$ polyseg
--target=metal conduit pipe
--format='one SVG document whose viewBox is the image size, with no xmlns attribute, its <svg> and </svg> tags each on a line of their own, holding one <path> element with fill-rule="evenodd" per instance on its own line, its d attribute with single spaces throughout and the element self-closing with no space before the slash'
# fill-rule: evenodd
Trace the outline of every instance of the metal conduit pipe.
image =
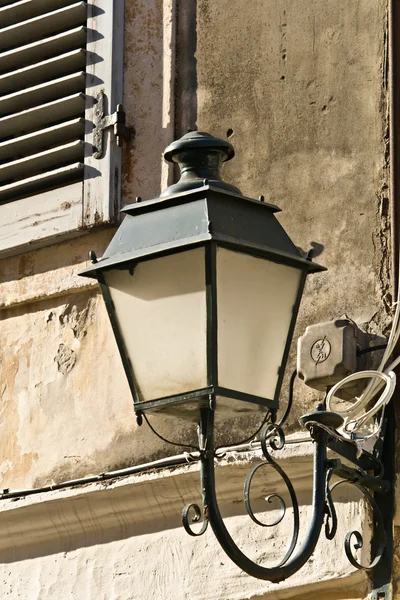
<svg viewBox="0 0 400 600">
<path fill-rule="evenodd" d="M 36 494 L 42 493 L 99 482 L 107 480 L 120 478 L 135 474 L 145 473 L 152 470 L 175 467 L 194 462 L 200 461 L 200 453 L 195 451 L 190 453 L 184 453 L 137 465 L 95 475 L 61 482 L 38 488 L 34 488 L 18 490 L 12 490 L 4 489 L 0 495 L 0 500 L 23 497 Z M 243 453 L 259 451 L 261 447 L 259 440 L 244 444 L 240 444 L 226 448 L 222 447 L 217 450 L 216 458 L 222 458 L 227 454 L 235 452 Z M 307 435 L 296 437 L 286 439 L 286 444 L 296 444 L 306 442 L 311 442 L 311 438 Z"/>
<path fill-rule="evenodd" d="M 75 487 L 87 484 L 123 477 L 134 474 L 143 473 L 151 470 L 179 466 L 188 462 L 188 454 L 181 454 L 142 464 L 100 474 L 62 482 L 38 488 L 11 491 L 5 490 L 0 495 L 0 500 L 24 497 L 30 495 L 48 492 L 62 489 L 70 487 Z M 197 453 L 193 453 L 194 458 Z"/>
<path fill-rule="evenodd" d="M 4 490 L 0 495 L 0 500 L 4 500 L 12 498 L 17 498 L 73 487 L 114 479 L 125 477 L 129 475 L 144 473 L 151 470 L 174 467 L 192 463 L 200 459 L 200 454 L 196 451 L 189 453 L 184 453 L 137 465 L 95 475 L 66 481 L 37 488 L 8 491 L 10 490 Z M 219 448 L 217 458 L 233 452 L 240 452 L 242 453 L 260 450 L 262 444 L 258 441 L 225 448 Z M 306 442 L 311 442 L 311 437 L 303 437 L 286 439 L 286 444 L 294 444 Z"/>
</svg>

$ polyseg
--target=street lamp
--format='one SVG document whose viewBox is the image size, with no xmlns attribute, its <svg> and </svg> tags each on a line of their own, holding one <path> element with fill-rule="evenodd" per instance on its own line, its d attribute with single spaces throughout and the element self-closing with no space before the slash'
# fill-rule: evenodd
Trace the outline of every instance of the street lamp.
<svg viewBox="0 0 400 600">
<path fill-rule="evenodd" d="M 274 216 L 278 209 L 274 205 L 246 198 L 237 189 L 221 180 L 219 170 L 221 163 L 232 158 L 235 151 L 230 143 L 199 132 L 190 132 L 166 148 L 165 159 L 180 165 L 181 180 L 163 192 L 160 198 L 131 205 L 123 209 L 126 217 L 101 260 L 85 271 L 85 275 L 97 278 L 101 286 L 133 395 L 136 412 L 164 412 L 183 419 L 199 420 L 200 409 L 212 403 L 224 419 L 245 413 L 269 409 L 276 412 L 287 356 L 306 276 L 310 272 L 321 271 L 320 267 L 302 257 Z"/>
<path fill-rule="evenodd" d="M 167 161 L 178 164 L 181 174 L 179 182 L 169 187 L 156 199 L 129 205 L 122 210 L 126 216 L 100 261 L 92 254 L 93 264 L 80 274 L 98 279 L 132 393 L 139 424 L 146 413 L 159 413 L 198 423 L 203 506 L 189 505 L 183 512 L 184 527 L 192 536 L 203 533 L 209 521 L 222 546 L 234 562 L 252 576 L 277 582 L 293 574 L 308 560 L 316 545 L 325 515 L 330 517 L 332 534 L 336 517 L 328 484 L 333 474 L 340 474 L 343 479 L 360 485 L 358 470 L 327 459 L 326 448 L 330 447 L 362 469 L 377 469 L 377 460 L 366 453 L 360 455 L 351 443 L 340 439 L 335 430 L 342 422 L 341 417 L 320 408 L 302 419 L 315 442 L 313 512 L 306 540 L 296 554 L 299 513 L 295 492 L 288 478 L 271 457 L 267 446 L 283 447 L 284 434 L 276 419 L 283 376 L 306 276 L 324 269 L 302 256 L 275 217 L 278 207 L 268 203 L 244 197 L 239 190 L 221 179 L 220 166 L 235 156 L 231 143 L 200 132 L 190 132 L 167 148 L 164 155 Z M 265 568 L 251 561 L 237 547 L 223 523 L 216 500 L 214 474 L 214 419 L 223 420 L 261 412 L 268 421 L 261 438 L 264 455 L 283 478 L 289 490 L 294 510 L 294 533 L 285 559 L 275 568 Z M 384 490 L 387 483 L 365 474 L 362 485 Z M 249 515 L 257 522 L 248 499 L 254 468 L 245 484 L 245 502 Z M 200 520 L 202 515 L 204 522 L 200 532 L 194 533 L 189 524 Z M 368 501 L 375 503 L 371 495 L 363 488 Z"/>
</svg>

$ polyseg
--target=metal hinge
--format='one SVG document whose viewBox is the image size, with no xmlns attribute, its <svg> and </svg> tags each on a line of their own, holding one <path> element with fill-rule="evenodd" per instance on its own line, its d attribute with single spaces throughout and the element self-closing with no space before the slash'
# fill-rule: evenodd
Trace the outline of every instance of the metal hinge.
<svg viewBox="0 0 400 600">
<path fill-rule="evenodd" d="M 121 104 L 118 104 L 116 112 L 110 115 L 104 115 L 104 92 L 100 92 L 96 98 L 97 102 L 94 107 L 93 122 L 94 126 L 93 135 L 93 140 L 94 150 L 93 154 L 94 158 L 98 159 L 102 157 L 104 152 L 104 146 L 103 142 L 105 130 L 112 127 L 117 145 L 122 147 L 122 141 L 130 141 L 132 134 L 132 129 L 126 126 L 125 121 L 125 113 Z"/>
</svg>

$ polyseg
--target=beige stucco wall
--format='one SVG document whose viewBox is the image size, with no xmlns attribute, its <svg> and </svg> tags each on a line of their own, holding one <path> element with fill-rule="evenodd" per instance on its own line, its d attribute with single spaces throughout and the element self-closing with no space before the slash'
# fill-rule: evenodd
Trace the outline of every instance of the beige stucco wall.
<svg viewBox="0 0 400 600">
<path fill-rule="evenodd" d="M 388 197 L 386 64 L 385 60 L 386 0 L 254 0 L 249 4 L 238 0 L 126 0 L 125 108 L 128 124 L 135 126 L 135 139 L 124 151 L 124 203 L 156 196 L 173 175 L 162 163 L 161 152 L 172 139 L 194 126 L 231 140 L 238 155 L 225 169 L 225 176 L 248 196 L 264 196 L 284 209 L 279 219 L 300 249 L 316 248 L 317 260 L 330 270 L 309 280 L 298 325 L 299 335 L 308 324 L 347 314 L 365 329 L 381 334 L 388 326 L 391 307 L 390 232 Z M 101 255 L 113 232 L 105 228 L 59 244 L 0 261 L 0 488 L 25 488 L 119 468 L 179 452 L 164 445 L 145 428 L 137 428 L 128 389 L 98 289 L 76 275 L 86 264 L 89 248 Z M 2 574 L 5 581 L 21 578 L 22 583 L 6 592 L 11 597 L 39 598 L 78 597 L 72 579 L 85 583 L 83 598 L 145 599 L 152 597 L 239 599 L 242 584 L 251 598 L 283 598 L 295 593 L 257 587 L 218 553 L 222 566 L 237 581 L 237 588 L 208 587 L 208 596 L 189 587 L 177 592 L 173 559 L 163 567 L 168 575 L 160 579 L 149 565 L 156 554 L 173 540 L 174 549 L 185 548 L 185 556 L 196 556 L 196 570 L 217 551 L 213 541 L 191 541 L 177 528 L 183 501 L 174 496 L 171 520 L 162 520 L 156 507 L 155 516 L 161 523 L 157 534 L 128 528 L 122 542 L 116 529 L 110 529 L 106 545 L 99 539 L 88 548 L 70 550 L 63 537 L 59 552 L 26 558 L 14 568 L 8 563 Z M 333 568 L 330 575 L 333 599 L 366 597 L 364 578 L 338 592 Z M 298 383 L 295 417 L 315 403 L 316 395 Z M 185 427 L 158 420 L 161 431 L 178 439 L 191 438 Z M 47 597 L 41 587 L 24 588 L 32 570 L 52 583 Z M 135 558 L 139 560 L 141 576 L 147 587 L 132 590 Z M 226 432 L 225 439 L 232 442 L 238 432 L 235 428 Z M 60 557 L 74 569 L 54 566 Z M 117 585 L 116 572 L 130 573 Z M 308 581 L 320 576 L 311 568 Z M 65 536 L 73 542 L 75 533 L 67 530 Z"/>
<path fill-rule="evenodd" d="M 225 173 L 246 195 L 257 198 L 261 194 L 282 208 L 279 219 L 296 244 L 305 252 L 313 246 L 316 250 L 315 260 L 328 268 L 328 272 L 309 278 L 298 323 L 298 336 L 303 333 L 307 325 L 338 317 L 345 313 L 365 329 L 380 332 L 388 322 L 387 315 L 391 305 L 389 267 L 388 179 L 385 150 L 387 103 L 385 84 L 385 54 L 386 2 L 373 0 L 275 1 L 254 0 L 247 11 L 240 0 L 224 0 L 217 2 L 199 0 L 197 9 L 198 31 L 197 65 L 198 69 L 198 126 L 223 137 L 233 130 L 229 139 L 235 146 L 237 157 L 226 166 Z M 297 398 L 297 417 L 311 400 L 310 392 L 304 385 Z"/>
<path fill-rule="evenodd" d="M 178 506 L 198 500 L 198 465 L 191 465 L 157 474 L 153 473 L 133 476 L 103 484 L 95 484 L 62 492 L 53 492 L 15 501 L 4 501 L 0 510 L 0 578 L 4 583 L 4 596 L 26 600 L 65 598 L 83 598 L 87 600 L 144 600 L 160 598 L 167 600 L 237 600 L 245 598 L 283 600 L 328 597 L 337 600 L 356 600 L 366 598 L 368 587 L 366 575 L 350 566 L 342 549 L 347 526 L 364 531 L 365 512 L 349 486 L 334 496 L 338 505 L 339 531 L 334 541 L 322 540 L 311 560 L 300 572 L 278 585 L 248 577 L 226 557 L 210 530 L 200 538 L 189 537 L 181 527 Z M 276 564 L 286 551 L 292 532 L 292 518 L 289 512 L 279 527 L 262 530 L 241 514 L 242 485 L 248 470 L 260 460 L 257 452 L 247 455 L 235 455 L 219 462 L 217 470 L 222 511 L 228 528 L 243 551 L 267 565 Z M 282 460 L 282 464 L 296 485 L 300 503 L 301 525 L 300 538 L 302 542 L 310 514 L 308 480 L 311 476 L 311 448 L 303 447 Z M 282 493 L 282 482 L 270 470 L 268 485 L 264 477 L 255 478 L 254 497 L 271 492 Z M 263 502 L 256 503 L 258 517 L 268 523 L 277 518 L 278 510 L 269 510 L 265 515 Z"/>
<path fill-rule="evenodd" d="M 198 92 L 192 91 L 199 127 L 224 137 L 229 129 L 238 155 L 225 169 L 226 178 L 238 185 L 245 194 L 256 197 L 261 193 L 284 209 L 279 218 L 298 246 L 305 250 L 314 245 L 319 253 L 317 260 L 329 268 L 328 272 L 309 279 L 297 330 L 302 333 L 307 324 L 347 314 L 364 328 L 381 333 L 387 327 L 390 296 L 387 174 L 385 169 L 386 101 L 383 73 L 384 65 L 385 1 L 297 3 L 254 1 L 250 11 L 231 0 L 214 3 L 203 1 L 197 3 L 197 49 L 196 53 Z M 1 349 L 2 389 L 5 435 L 0 438 L 4 487 L 30 485 L 61 476 L 72 476 L 153 458 L 168 451 L 144 429 L 136 430 L 128 390 L 104 310 L 96 289 L 76 275 L 86 262 L 88 248 L 101 254 L 113 232 L 104 230 L 65 243 L 3 260 L 0 267 Z M 137 195 L 147 198 L 157 195 L 168 176 L 162 173 L 161 153 L 172 135 L 173 75 L 164 67 L 174 54 L 170 40 L 173 2 L 129 1 L 127 7 L 125 94 L 128 123 L 135 125 L 135 141 L 125 151 L 124 201 L 129 202 Z M 296 416 L 307 407 L 316 395 L 299 383 Z M 175 111 L 189 110 L 177 98 Z"/>
</svg>

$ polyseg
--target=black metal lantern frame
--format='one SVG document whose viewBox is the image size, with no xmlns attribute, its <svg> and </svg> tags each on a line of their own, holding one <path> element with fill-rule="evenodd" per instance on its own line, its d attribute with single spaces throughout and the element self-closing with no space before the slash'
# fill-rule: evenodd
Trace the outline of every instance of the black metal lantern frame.
<svg viewBox="0 0 400 600">
<path fill-rule="evenodd" d="M 124 208 L 123 212 L 127 215 L 101 261 L 95 263 L 84 271 L 84 275 L 97 278 L 103 295 L 133 397 L 135 410 L 140 417 L 141 412 L 162 412 L 198 422 L 200 409 L 209 405 L 210 400 L 223 399 L 224 407 L 224 418 L 230 410 L 233 416 L 248 411 L 269 409 L 276 413 L 286 363 L 307 273 L 323 270 L 323 268 L 302 257 L 274 216 L 279 209 L 274 205 L 246 198 L 218 188 L 203 180 L 201 187 L 169 197 L 137 203 Z M 143 402 L 135 379 L 134 368 L 129 359 L 126 348 L 105 276 L 107 270 L 120 269 L 133 272 L 138 263 L 204 246 L 205 252 L 205 270 L 207 325 L 207 388 L 188 390 L 181 394 Z M 218 247 L 244 253 L 296 268 L 302 273 L 293 309 L 274 397 L 269 398 L 252 395 L 221 387 L 218 383 L 218 369 L 216 254 Z"/>
<path fill-rule="evenodd" d="M 386 504 L 386 519 L 392 502 L 392 486 L 384 477 L 382 454 L 383 438 L 379 440 L 374 454 L 359 450 L 355 442 L 343 438 L 337 431 L 343 421 L 341 417 L 325 410 L 324 403 L 300 420 L 302 426 L 309 431 L 314 447 L 312 514 L 304 543 L 298 548 L 299 524 L 299 507 L 294 487 L 269 450 L 281 450 L 285 444 L 284 425 L 291 410 L 291 397 L 283 419 L 277 423 L 277 412 L 283 377 L 300 302 L 307 274 L 324 269 L 302 256 L 274 216 L 279 209 L 272 204 L 244 197 L 238 189 L 222 181 L 219 174 L 220 163 L 233 157 L 233 147 L 227 142 L 199 132 L 191 132 L 170 146 L 164 155 L 167 160 L 179 163 L 182 178 L 156 199 L 124 207 L 125 218 L 100 262 L 92 253 L 92 265 L 81 274 L 98 279 L 132 394 L 139 425 L 148 413 L 160 413 L 197 423 L 199 432 L 198 454 L 194 457 L 200 461 L 202 507 L 192 503 L 183 510 L 183 524 L 188 534 L 196 536 L 203 534 L 210 524 L 221 546 L 234 563 L 251 576 L 274 582 L 282 581 L 296 572 L 307 562 L 315 548 L 324 522 L 326 538 L 331 539 L 336 535 L 337 520 L 332 494 L 336 487 L 345 483 L 357 486 L 373 510 L 375 534 L 375 556 L 370 565 L 362 566 L 356 558 L 353 550 L 362 547 L 362 536 L 357 532 L 348 533 L 345 542 L 345 550 L 352 566 L 370 570 L 378 565 L 387 544 L 384 520 L 379 507 Z M 130 314 L 117 314 L 107 277 L 109 272 L 121 272 L 134 276 L 139 264 L 199 248 L 204 249 L 204 265 L 206 317 L 206 385 L 200 388 L 185 389 L 179 393 L 145 400 L 141 392 L 120 323 Z M 220 386 L 218 368 L 218 314 L 217 253 L 220 248 L 298 269 L 299 281 L 273 396 L 263 396 Z M 250 498 L 251 484 L 255 473 L 266 464 L 270 464 L 282 478 L 290 495 L 294 518 L 293 532 L 286 555 L 275 568 L 265 568 L 252 561 L 238 548 L 225 526 L 217 502 L 215 486 L 215 468 L 216 450 L 214 436 L 215 419 L 219 414 L 225 419 L 253 412 L 263 412 L 265 425 L 260 438 L 264 461 L 250 471 L 244 486 L 244 503 L 248 514 L 255 523 L 269 527 L 281 521 L 286 511 L 285 500 L 276 494 L 281 506 L 281 515 L 276 522 L 266 526 L 255 516 Z M 327 458 L 328 448 L 341 458 Z M 191 525 L 202 522 L 201 527 L 194 531 Z M 340 480 L 331 483 L 334 476 Z"/>
</svg>

